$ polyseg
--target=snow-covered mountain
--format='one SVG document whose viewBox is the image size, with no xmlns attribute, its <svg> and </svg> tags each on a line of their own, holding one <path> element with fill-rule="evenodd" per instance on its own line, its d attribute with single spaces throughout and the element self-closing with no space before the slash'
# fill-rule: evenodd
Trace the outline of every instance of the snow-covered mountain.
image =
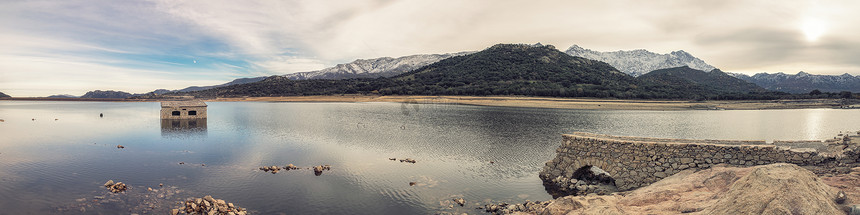
<svg viewBox="0 0 860 215">
<path fill-rule="evenodd" d="M 583 48 L 577 45 L 572 45 L 565 53 L 574 56 L 605 62 L 611 65 L 622 72 L 629 74 L 633 76 L 638 76 L 655 70 L 685 66 L 695 69 L 705 71 L 710 71 L 716 68 L 682 50 L 672 52 L 668 54 L 660 54 L 641 49 L 626 51 L 601 52 Z"/>
<path fill-rule="evenodd" d="M 817 89 L 823 92 L 838 92 L 843 91 L 860 92 L 860 76 L 853 76 L 849 74 L 838 75 L 818 75 L 810 74 L 802 71 L 793 75 L 782 73 L 782 72 L 770 74 L 766 73 L 759 73 L 752 76 L 736 73 L 729 73 L 729 74 L 746 81 L 756 84 L 769 90 L 779 91 L 791 93 L 808 93 L 813 90 Z"/>
<path fill-rule="evenodd" d="M 410 71 L 439 61 L 451 57 L 469 54 L 474 52 L 457 52 L 459 53 L 437 54 L 425 54 L 405 56 L 396 58 L 386 57 L 371 59 L 359 59 L 349 63 L 343 64 L 339 64 L 333 67 L 315 71 L 306 72 L 302 72 L 284 75 L 283 76 L 293 80 L 318 79 L 334 79 L 365 78 L 389 77 Z"/>
</svg>

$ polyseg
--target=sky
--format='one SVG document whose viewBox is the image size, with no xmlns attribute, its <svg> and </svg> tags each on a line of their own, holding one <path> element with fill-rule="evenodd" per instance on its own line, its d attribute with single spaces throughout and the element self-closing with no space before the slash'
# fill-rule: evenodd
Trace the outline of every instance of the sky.
<svg viewBox="0 0 860 215">
<path fill-rule="evenodd" d="M 497 43 L 551 44 L 563 51 L 574 44 L 597 51 L 646 49 L 660 54 L 682 49 L 724 71 L 750 74 L 765 72 L 860 75 L 860 12 L 860 1 L 663 1 L 607 0 L 594 1 L 418 0 L 391 1 L 387 0 L 309 1 L 272 0 L 149 0 L 145 1 L 83 0 L 28 1 L 0 0 L 0 92 L 19 97 L 67 94 L 79 96 L 90 90 L 118 90 L 136 93 L 143 93 L 162 88 L 169 89 L 220 84 L 236 78 L 265 76 L 317 70 L 358 59 L 481 50 Z"/>
</svg>

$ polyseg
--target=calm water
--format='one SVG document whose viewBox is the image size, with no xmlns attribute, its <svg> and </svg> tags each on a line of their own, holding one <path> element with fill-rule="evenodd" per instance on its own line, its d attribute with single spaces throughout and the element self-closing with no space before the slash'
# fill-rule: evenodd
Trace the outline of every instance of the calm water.
<svg viewBox="0 0 860 215">
<path fill-rule="evenodd" d="M 830 138 L 840 131 L 859 130 L 860 111 L 823 109 L 743 111 L 609 111 L 487 107 L 434 104 L 366 103 L 252 103 L 210 102 L 208 119 L 195 125 L 164 123 L 159 120 L 159 103 L 43 102 L 0 101 L 0 149 L 0 214 L 32 214 L 61 213 L 114 214 L 140 211 L 141 205 L 154 207 L 149 213 L 161 214 L 176 206 L 174 200 L 209 195 L 231 202 L 260 214 L 425 214 L 443 211 L 477 213 L 476 206 L 491 201 L 546 200 L 552 198 L 545 192 L 537 174 L 545 161 L 552 159 L 563 133 L 580 131 L 619 135 L 682 138 L 781 140 Z M 331 164 L 333 169 L 316 177 L 311 170 L 283 171 L 275 175 L 257 170 L 259 166 L 284 165 L 290 163 L 303 167 Z M 125 194 L 112 196 L 100 185 L 109 179 L 125 182 L 133 187 Z M 180 192 L 171 197 L 160 198 L 146 192 L 146 187 L 158 188 L 159 182 Z M 449 208 L 451 197 L 464 197 L 469 206 Z M 391 157 L 417 159 L 416 164 L 389 161 Z M 111 202 L 94 198 L 100 195 L 119 200 Z"/>
</svg>

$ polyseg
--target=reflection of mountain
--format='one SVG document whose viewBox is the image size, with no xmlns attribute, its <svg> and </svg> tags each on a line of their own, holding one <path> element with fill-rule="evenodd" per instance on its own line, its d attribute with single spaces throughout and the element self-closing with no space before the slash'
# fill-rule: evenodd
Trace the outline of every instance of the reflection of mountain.
<svg viewBox="0 0 860 215">
<path fill-rule="evenodd" d="M 207 121 L 206 117 L 201 119 L 161 119 L 161 132 L 163 137 L 180 137 L 197 136 L 207 136 Z"/>
</svg>

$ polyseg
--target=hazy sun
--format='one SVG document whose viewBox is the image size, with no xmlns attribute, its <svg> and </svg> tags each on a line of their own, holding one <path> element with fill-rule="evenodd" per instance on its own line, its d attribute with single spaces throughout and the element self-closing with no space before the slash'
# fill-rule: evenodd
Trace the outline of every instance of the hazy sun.
<svg viewBox="0 0 860 215">
<path fill-rule="evenodd" d="M 802 25 L 802 30 L 805 36 L 808 41 L 813 42 L 819 39 L 820 36 L 825 32 L 825 28 L 824 23 L 819 20 L 815 20 L 809 19 L 811 20 L 806 20 Z"/>
</svg>

